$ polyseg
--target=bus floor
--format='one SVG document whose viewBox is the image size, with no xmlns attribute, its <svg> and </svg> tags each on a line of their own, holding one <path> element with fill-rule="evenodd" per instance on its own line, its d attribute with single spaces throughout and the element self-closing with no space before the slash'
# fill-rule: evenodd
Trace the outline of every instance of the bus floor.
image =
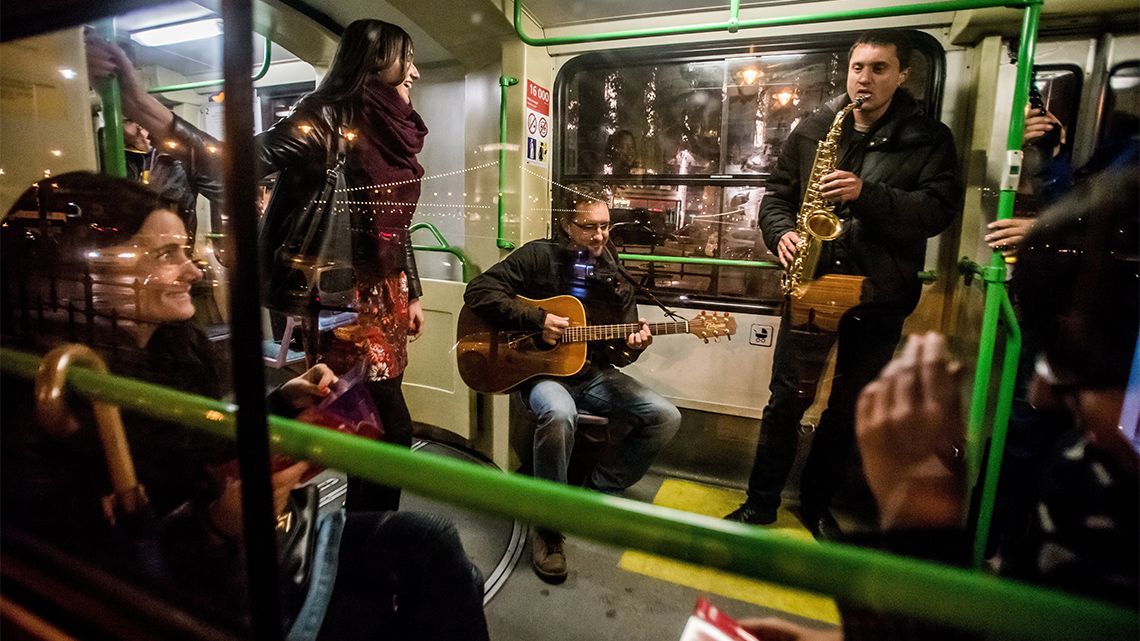
<svg viewBox="0 0 1140 641">
<path fill-rule="evenodd" d="M 526 527 L 405 492 L 400 509 L 447 513 L 456 524 L 467 552 L 487 579 L 486 614 L 492 639 L 503 641 L 666 641 L 679 638 L 698 596 L 704 596 L 733 618 L 779 616 L 824 629 L 837 623 L 839 614 L 830 598 L 634 551 L 624 550 L 572 535 L 565 542 L 570 576 L 560 586 L 543 583 L 530 569 L 530 546 Z M 625 494 L 627 498 L 705 514 L 719 516 L 731 510 L 743 497 L 743 491 L 673 477 L 655 469 Z M 812 539 L 790 512 L 781 511 L 778 521 L 770 527 L 783 535 Z M 437 454 L 473 460 L 473 454 L 438 442 L 421 441 L 417 446 Z"/>
</svg>

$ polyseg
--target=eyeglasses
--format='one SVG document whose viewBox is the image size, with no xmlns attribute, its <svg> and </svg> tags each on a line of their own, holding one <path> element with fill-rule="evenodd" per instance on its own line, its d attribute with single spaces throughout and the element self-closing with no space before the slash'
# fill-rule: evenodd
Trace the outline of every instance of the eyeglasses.
<svg viewBox="0 0 1140 641">
<path fill-rule="evenodd" d="M 609 222 L 592 224 L 583 224 L 573 220 L 570 220 L 571 224 L 579 229 L 592 235 L 599 231 L 604 234 L 609 232 L 611 225 Z"/>
</svg>

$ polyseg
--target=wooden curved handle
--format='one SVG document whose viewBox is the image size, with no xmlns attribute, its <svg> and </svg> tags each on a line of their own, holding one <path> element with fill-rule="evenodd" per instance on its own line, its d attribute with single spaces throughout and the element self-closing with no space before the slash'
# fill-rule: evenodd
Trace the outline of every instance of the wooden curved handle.
<svg viewBox="0 0 1140 641">
<path fill-rule="evenodd" d="M 47 354 L 41 364 L 35 379 L 36 412 L 38 421 L 44 429 L 57 438 L 63 438 L 76 432 L 81 425 L 67 406 L 64 391 L 68 370 L 74 364 L 80 364 L 101 373 L 108 373 L 106 365 L 100 356 L 88 347 L 76 344 L 67 344 L 54 349 Z M 116 506 L 129 514 L 147 505 L 145 491 L 138 482 L 118 407 L 101 401 L 92 401 L 99 437 L 102 444 L 109 472 L 113 493 L 105 506 L 108 517 L 113 521 Z"/>
</svg>

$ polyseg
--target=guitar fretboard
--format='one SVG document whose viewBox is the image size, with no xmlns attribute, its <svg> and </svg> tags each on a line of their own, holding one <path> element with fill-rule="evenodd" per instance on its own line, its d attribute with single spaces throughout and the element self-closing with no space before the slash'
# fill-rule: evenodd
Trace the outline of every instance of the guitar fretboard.
<svg viewBox="0 0 1140 641">
<path fill-rule="evenodd" d="M 640 329 L 640 323 L 629 323 L 625 324 L 577 326 L 566 328 L 559 342 L 567 343 L 600 340 L 623 339 Z M 652 335 L 665 335 L 689 332 L 689 321 L 669 321 L 657 323 L 648 323 Z"/>
</svg>

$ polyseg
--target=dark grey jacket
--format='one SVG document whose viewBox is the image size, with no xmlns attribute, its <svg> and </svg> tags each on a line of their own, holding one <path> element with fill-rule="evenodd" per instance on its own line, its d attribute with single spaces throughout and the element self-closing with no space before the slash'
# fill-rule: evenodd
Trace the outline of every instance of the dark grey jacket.
<svg viewBox="0 0 1140 641">
<path fill-rule="evenodd" d="M 848 115 L 840 141 L 838 168 L 854 172 L 864 181 L 860 197 L 836 209 L 841 218 L 850 218 L 845 235 L 825 245 L 818 274 L 837 273 L 867 276 L 870 285 L 862 305 L 905 315 L 914 310 L 920 295 L 919 273 L 925 262 L 926 240 L 944 231 L 961 212 L 964 190 L 952 134 L 945 125 L 925 115 L 908 91 L 898 90 L 889 109 L 866 136 L 862 144 L 852 144 L 852 116 Z M 846 94 L 833 99 L 804 120 L 785 142 L 760 209 L 759 220 L 765 243 L 774 251 L 781 236 L 796 227 L 796 218 L 819 140 L 823 139 L 837 112 L 850 101 Z"/>
</svg>

